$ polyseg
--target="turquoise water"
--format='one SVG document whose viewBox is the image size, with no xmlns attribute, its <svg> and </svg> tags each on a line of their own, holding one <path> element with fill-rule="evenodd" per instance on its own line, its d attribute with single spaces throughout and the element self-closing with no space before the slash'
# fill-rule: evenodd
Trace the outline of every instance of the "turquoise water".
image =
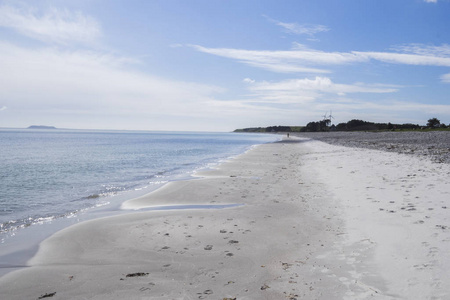
<svg viewBox="0 0 450 300">
<path fill-rule="evenodd" d="M 195 170 L 207 167 L 229 157 L 242 153 L 253 145 L 277 140 L 279 136 L 257 134 L 211 133 L 143 132 L 98 131 L 61 130 L 0 129 L 0 233 L 6 233 L 46 221 L 61 218 L 70 217 L 93 208 L 112 205 L 117 196 L 133 191 L 149 192 L 169 181 L 188 178 Z"/>
</svg>

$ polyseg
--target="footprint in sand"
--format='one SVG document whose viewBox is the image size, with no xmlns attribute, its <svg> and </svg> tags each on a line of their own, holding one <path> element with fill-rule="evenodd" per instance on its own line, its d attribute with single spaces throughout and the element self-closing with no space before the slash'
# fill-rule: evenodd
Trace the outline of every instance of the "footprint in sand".
<svg viewBox="0 0 450 300">
<path fill-rule="evenodd" d="M 206 290 L 202 293 L 196 293 L 200 295 L 198 298 L 200 299 L 204 299 L 207 297 L 204 295 L 209 295 L 213 294 L 213 291 L 209 289 L 207 290 Z"/>
</svg>

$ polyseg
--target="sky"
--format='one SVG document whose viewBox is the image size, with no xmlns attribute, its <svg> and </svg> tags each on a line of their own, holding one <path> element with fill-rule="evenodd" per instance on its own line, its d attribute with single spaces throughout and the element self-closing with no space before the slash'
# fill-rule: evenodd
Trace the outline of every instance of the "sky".
<svg viewBox="0 0 450 300">
<path fill-rule="evenodd" d="M 221 0 L 43 0 L 23 1 L 0 0 L 0 127 L 24 128 L 33 125 L 44 125 L 62 128 L 90 129 L 197 131 L 231 131 L 237 128 L 283 125 L 300 126 L 330 115 L 334 124 L 356 119 L 375 122 L 426 124 L 428 119 L 436 117 L 443 123 L 450 124 L 450 0 Z"/>
</svg>

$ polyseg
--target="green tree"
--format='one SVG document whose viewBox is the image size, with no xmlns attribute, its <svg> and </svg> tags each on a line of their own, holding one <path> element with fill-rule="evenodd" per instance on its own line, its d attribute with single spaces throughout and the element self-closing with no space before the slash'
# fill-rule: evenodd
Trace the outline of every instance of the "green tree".
<svg viewBox="0 0 450 300">
<path fill-rule="evenodd" d="M 440 120 L 439 120 L 436 118 L 432 118 L 428 120 L 427 125 L 427 126 L 432 128 L 436 128 L 440 126 Z"/>
</svg>

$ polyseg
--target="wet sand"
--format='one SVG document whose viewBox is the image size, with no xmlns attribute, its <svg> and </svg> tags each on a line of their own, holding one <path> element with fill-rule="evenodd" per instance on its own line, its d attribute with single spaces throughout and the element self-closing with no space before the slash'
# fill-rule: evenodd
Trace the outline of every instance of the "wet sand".
<svg viewBox="0 0 450 300">
<path fill-rule="evenodd" d="M 124 203 L 123 208 L 130 210 L 130 214 L 88 221 L 62 230 L 43 242 L 37 254 L 29 263 L 30 267 L 0 277 L 0 292 L 6 299 L 198 299 L 444 299 L 450 296 L 449 256 L 450 227 L 446 202 L 450 199 L 449 164 L 435 164 L 428 159 L 401 154 L 331 145 L 306 139 L 291 138 L 282 142 L 262 145 L 211 170 L 200 173 L 195 180 L 173 182 L 150 194 Z M 169 206 L 176 209 L 150 210 L 162 206 Z"/>
</svg>

